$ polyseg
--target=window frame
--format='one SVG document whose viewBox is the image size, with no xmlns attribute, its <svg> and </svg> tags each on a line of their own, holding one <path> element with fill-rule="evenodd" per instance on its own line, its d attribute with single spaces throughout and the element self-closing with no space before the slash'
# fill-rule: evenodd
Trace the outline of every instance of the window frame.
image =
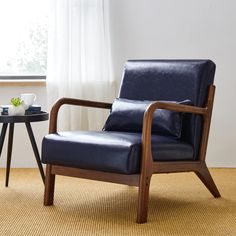
<svg viewBox="0 0 236 236">
<path fill-rule="evenodd" d="M 5 86 L 5 87 L 18 86 L 41 86 L 45 87 L 46 85 L 46 75 L 0 75 L 0 87 Z"/>
<path fill-rule="evenodd" d="M 12 80 L 15 81 L 30 80 L 46 80 L 46 75 L 0 75 L 0 81 Z"/>
</svg>

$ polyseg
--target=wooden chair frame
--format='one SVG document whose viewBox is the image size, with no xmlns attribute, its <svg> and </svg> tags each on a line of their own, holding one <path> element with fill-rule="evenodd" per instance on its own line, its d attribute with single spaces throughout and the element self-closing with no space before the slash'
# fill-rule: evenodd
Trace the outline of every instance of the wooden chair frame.
<svg viewBox="0 0 236 236">
<path fill-rule="evenodd" d="M 46 178 L 44 198 L 44 205 L 53 205 L 54 191 L 55 175 L 62 175 L 89 179 L 129 185 L 139 187 L 138 196 L 137 219 L 137 223 L 145 223 L 147 220 L 148 206 L 150 179 L 151 181 L 152 174 L 159 173 L 192 172 L 195 172 L 196 174 L 216 199 L 221 196 L 214 182 L 206 165 L 205 161 L 210 125 L 214 99 L 215 90 L 215 86 L 211 85 L 209 88 L 207 102 L 205 107 L 200 107 L 164 102 L 152 102 L 146 110 L 144 116 L 142 134 L 142 154 L 140 174 L 129 175 L 82 169 L 61 166 L 49 164 L 46 167 Z M 204 120 L 203 129 L 198 160 L 194 161 L 170 161 L 154 162 L 152 157 L 151 146 L 151 130 L 153 113 L 157 109 L 166 109 L 181 112 L 193 113 L 198 115 L 202 115 Z M 55 104 L 52 109 L 50 114 L 49 133 L 57 133 L 57 118 L 60 107 L 65 104 L 98 108 L 110 109 L 112 105 L 111 103 L 106 103 L 67 98 L 60 98 Z"/>
</svg>

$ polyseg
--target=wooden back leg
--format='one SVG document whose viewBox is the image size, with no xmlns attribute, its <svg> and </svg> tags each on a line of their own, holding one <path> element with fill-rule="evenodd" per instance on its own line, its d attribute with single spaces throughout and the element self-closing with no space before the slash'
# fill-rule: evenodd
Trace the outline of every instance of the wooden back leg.
<svg viewBox="0 0 236 236">
<path fill-rule="evenodd" d="M 202 165 L 202 166 L 199 170 L 195 171 L 195 173 L 206 187 L 212 194 L 215 198 L 217 198 L 221 197 L 221 196 L 216 186 L 206 165 Z"/>
</svg>

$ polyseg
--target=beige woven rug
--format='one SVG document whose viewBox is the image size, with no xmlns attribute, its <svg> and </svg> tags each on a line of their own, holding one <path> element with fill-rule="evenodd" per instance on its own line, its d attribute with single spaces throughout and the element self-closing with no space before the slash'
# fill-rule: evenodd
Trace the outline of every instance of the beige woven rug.
<svg viewBox="0 0 236 236">
<path fill-rule="evenodd" d="M 149 215 L 148 223 L 140 225 L 135 223 L 136 213 L 137 188 L 122 185 L 58 176 L 56 181 L 55 202 L 55 206 L 43 207 L 43 186 L 37 169 L 11 169 L 9 188 L 4 188 L 5 176 L 5 169 L 0 169 L 0 235 L 90 235 L 133 235 L 137 236 L 154 235 L 210 235 L 214 236 L 219 235 L 236 235 L 236 169 L 211 169 L 212 175 L 222 195 L 221 199 L 214 199 L 193 173 L 169 174 L 156 175 L 152 178 L 150 194 Z"/>
</svg>

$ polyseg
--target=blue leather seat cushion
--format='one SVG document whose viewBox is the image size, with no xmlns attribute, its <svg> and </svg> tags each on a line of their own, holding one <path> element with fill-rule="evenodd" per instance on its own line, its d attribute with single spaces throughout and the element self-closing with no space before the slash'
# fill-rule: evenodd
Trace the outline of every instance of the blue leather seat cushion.
<svg viewBox="0 0 236 236">
<path fill-rule="evenodd" d="M 44 137 L 42 145 L 42 162 L 46 164 L 62 165 L 63 166 L 72 167 L 124 174 L 134 174 L 140 172 L 141 148 L 141 133 L 96 131 L 74 131 L 72 132 L 61 132 L 57 134 L 49 134 Z M 165 161 L 188 160 L 193 160 L 193 149 L 191 145 L 174 138 L 157 135 L 152 135 L 152 152 L 154 161 Z"/>
</svg>

